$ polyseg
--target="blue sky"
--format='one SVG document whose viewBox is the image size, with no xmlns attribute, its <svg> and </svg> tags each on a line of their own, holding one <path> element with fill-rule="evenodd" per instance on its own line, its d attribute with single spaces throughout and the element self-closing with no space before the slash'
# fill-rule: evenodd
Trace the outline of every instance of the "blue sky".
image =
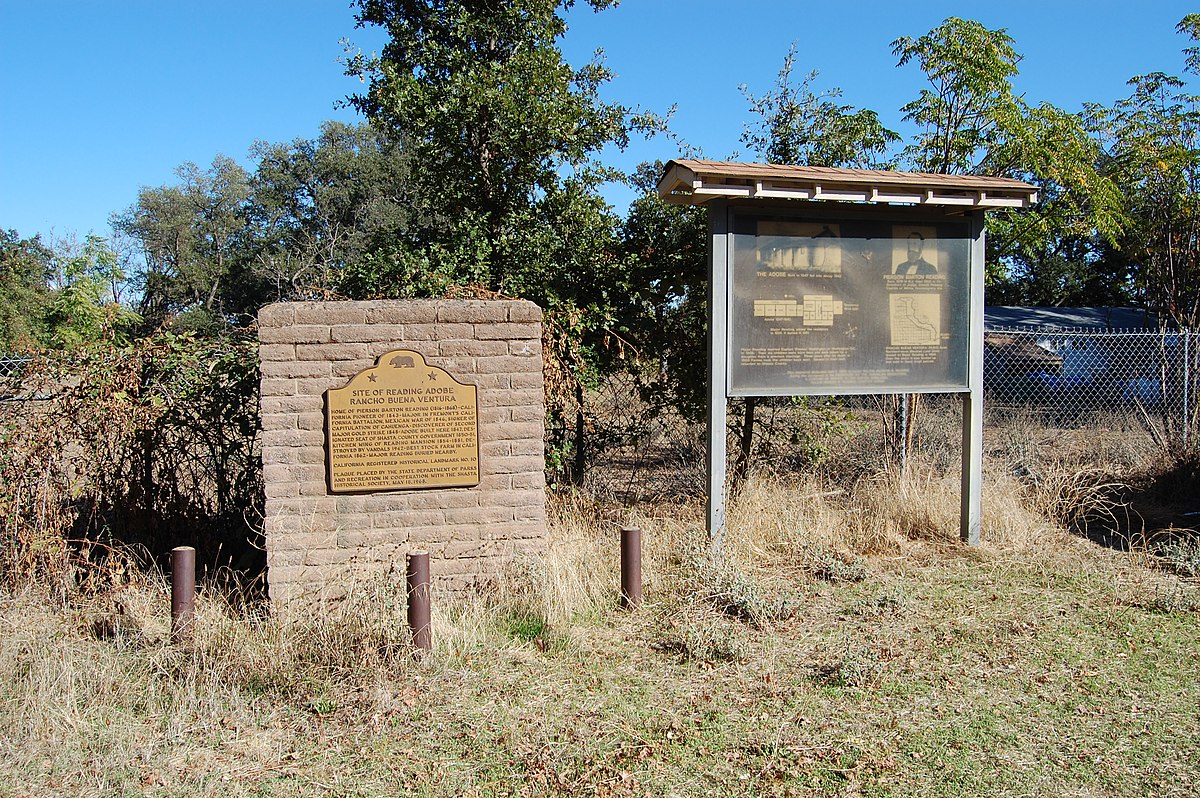
<svg viewBox="0 0 1200 798">
<path fill-rule="evenodd" d="M 0 228 L 14 228 L 22 235 L 108 234 L 107 216 L 134 203 L 139 186 L 166 184 L 185 160 L 207 166 L 219 152 L 248 164 L 248 151 L 257 139 L 275 142 L 316 135 L 323 120 L 356 118 L 337 103 L 360 85 L 342 74 L 343 38 L 370 52 L 384 42 L 379 30 L 356 30 L 348 0 L 206 0 L 186 3 L 175 0 L 0 0 Z M 653 111 L 677 105 L 673 128 L 709 158 L 735 156 L 748 114 L 740 84 L 759 95 L 770 87 L 792 40 L 799 45 L 799 70 L 819 69 L 818 88 L 841 87 L 844 102 L 878 111 L 886 124 L 904 132 L 898 109 L 923 87 L 916 67 L 896 68 L 889 43 L 901 35 L 920 36 L 951 15 L 975 18 L 991 28 L 1006 27 L 1025 57 L 1016 85 L 1032 102 L 1048 101 L 1072 111 L 1089 101 L 1107 103 L 1125 95 L 1128 77 L 1152 71 L 1181 72 L 1185 42 L 1173 27 L 1191 8 L 1182 2 L 1069 2 L 1013 0 L 1003 3 L 924 1 L 809 2 L 801 0 L 624 0 L 619 7 L 595 15 L 585 4 L 572 10 L 563 49 L 572 64 L 584 63 L 598 47 L 618 77 L 606 89 L 606 98 Z M 612 164 L 628 168 L 643 159 L 676 157 L 676 144 L 660 139 L 605 156 Z M 613 189 L 611 201 L 622 205 L 629 196 Z"/>
</svg>

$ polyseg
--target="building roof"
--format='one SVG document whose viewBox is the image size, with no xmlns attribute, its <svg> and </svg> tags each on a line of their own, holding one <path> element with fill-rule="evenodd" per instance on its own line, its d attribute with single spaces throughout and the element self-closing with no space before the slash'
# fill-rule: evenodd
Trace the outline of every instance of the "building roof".
<svg viewBox="0 0 1200 798">
<path fill-rule="evenodd" d="M 745 163 L 682 159 L 669 161 L 658 184 L 659 197 L 672 204 L 701 204 L 715 198 L 747 198 L 854 201 L 859 202 L 966 206 L 980 208 L 1027 207 L 1037 202 L 1037 187 L 1009 178 Z"/>
<path fill-rule="evenodd" d="M 1149 329 L 1158 327 L 1156 317 L 1144 309 L 1129 307 L 1074 307 L 987 306 L 984 315 L 985 328 L 995 328 L 1018 327 L 1048 329 L 1067 329 L 1078 328 L 1101 329 Z"/>
</svg>

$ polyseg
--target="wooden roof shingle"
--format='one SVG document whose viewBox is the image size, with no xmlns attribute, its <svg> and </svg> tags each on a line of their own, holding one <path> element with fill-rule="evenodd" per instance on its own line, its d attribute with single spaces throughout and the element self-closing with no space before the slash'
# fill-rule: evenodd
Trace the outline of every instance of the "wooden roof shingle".
<svg viewBox="0 0 1200 798">
<path fill-rule="evenodd" d="M 743 198 L 819 200 L 964 206 L 980 208 L 1027 207 L 1037 202 L 1037 187 L 1011 178 L 819 167 L 761 164 L 681 159 L 668 162 L 658 184 L 659 195 L 666 201 L 675 204 L 700 204 L 718 197 Z"/>
</svg>

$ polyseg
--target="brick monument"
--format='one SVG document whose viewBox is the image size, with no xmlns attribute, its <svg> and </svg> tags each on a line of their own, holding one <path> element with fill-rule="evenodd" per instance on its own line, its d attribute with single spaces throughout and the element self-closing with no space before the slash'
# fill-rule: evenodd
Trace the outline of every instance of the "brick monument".
<svg viewBox="0 0 1200 798">
<path fill-rule="evenodd" d="M 270 595 L 275 602 L 339 595 L 351 580 L 392 579 L 401 583 L 409 551 L 429 551 L 434 585 L 463 590 L 488 578 L 512 555 L 540 550 L 546 541 L 543 442 L 544 417 L 540 308 L 526 301 L 394 301 L 279 303 L 259 312 L 266 546 Z"/>
</svg>

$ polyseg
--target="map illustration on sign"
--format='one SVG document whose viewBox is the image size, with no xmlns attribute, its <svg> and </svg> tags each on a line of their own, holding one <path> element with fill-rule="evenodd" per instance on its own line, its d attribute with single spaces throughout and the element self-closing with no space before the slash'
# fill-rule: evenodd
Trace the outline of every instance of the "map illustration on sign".
<svg viewBox="0 0 1200 798">
<path fill-rule="evenodd" d="M 327 476 L 330 493 L 346 493 L 426 488 L 469 487 L 480 483 L 477 387 L 459 382 L 444 369 L 427 363 L 421 354 L 410 350 L 393 350 L 377 358 L 376 365 L 357 374 L 343 387 L 328 390 L 325 395 Z"/>
<path fill-rule="evenodd" d="M 891 342 L 892 346 L 933 346 L 939 343 L 941 336 L 941 297 L 936 294 L 891 294 L 890 300 Z"/>
<path fill-rule="evenodd" d="M 801 301 L 790 298 L 754 300 L 754 316 L 781 319 L 801 319 L 804 326 L 828 327 L 833 326 L 834 318 L 844 313 L 844 303 L 831 295 L 805 295 Z"/>
</svg>

